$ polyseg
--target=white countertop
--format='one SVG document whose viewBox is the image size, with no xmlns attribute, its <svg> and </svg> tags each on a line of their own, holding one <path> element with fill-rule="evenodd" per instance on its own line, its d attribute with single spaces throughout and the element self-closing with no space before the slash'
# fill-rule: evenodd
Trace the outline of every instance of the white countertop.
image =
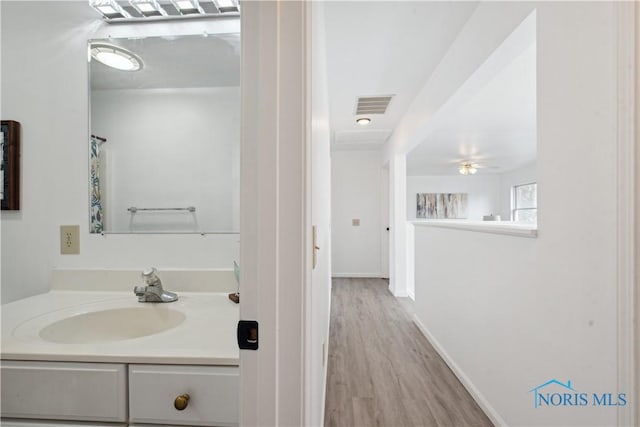
<svg viewBox="0 0 640 427">
<path fill-rule="evenodd" d="M 184 322 L 176 327 L 156 334 L 124 340 L 86 344 L 63 344 L 46 341 L 39 336 L 39 330 L 57 320 L 93 311 L 114 308 L 139 307 L 150 303 L 139 303 L 132 291 L 98 291 L 54 290 L 47 293 L 6 304 L 1 307 L 2 332 L 0 353 L 3 360 L 71 361 L 80 362 L 178 364 L 207 365 L 239 365 L 239 354 L 236 338 L 236 328 L 239 316 L 238 305 L 228 299 L 227 293 L 193 292 L 180 292 L 178 301 L 162 305 L 186 314 Z"/>
</svg>

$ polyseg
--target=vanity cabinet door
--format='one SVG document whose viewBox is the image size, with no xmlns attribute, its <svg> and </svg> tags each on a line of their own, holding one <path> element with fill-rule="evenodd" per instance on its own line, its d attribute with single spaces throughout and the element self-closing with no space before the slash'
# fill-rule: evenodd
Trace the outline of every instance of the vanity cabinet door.
<svg viewBox="0 0 640 427">
<path fill-rule="evenodd" d="M 180 366 L 158 365 L 129 365 L 129 403 L 130 423 L 136 423 L 206 426 L 233 426 L 239 424 L 239 368 L 222 366 Z M 174 405 L 176 398 L 186 394 L 190 395 L 184 410 L 177 410 Z"/>
<path fill-rule="evenodd" d="M 42 362 L 2 361 L 0 365 L 2 390 L 1 391 L 1 417 L 16 418 L 101 421 L 122 422 L 126 421 L 126 365 L 112 364 L 90 363 Z"/>
</svg>

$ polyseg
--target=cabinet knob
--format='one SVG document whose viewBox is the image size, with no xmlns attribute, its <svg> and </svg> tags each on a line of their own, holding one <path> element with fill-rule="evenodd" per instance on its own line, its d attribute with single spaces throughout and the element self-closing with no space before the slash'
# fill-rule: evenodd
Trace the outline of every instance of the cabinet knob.
<svg viewBox="0 0 640 427">
<path fill-rule="evenodd" d="M 188 407 L 188 402 L 190 398 L 189 394 L 184 393 L 176 397 L 174 401 L 174 405 L 175 409 L 179 410 L 183 410 Z"/>
</svg>

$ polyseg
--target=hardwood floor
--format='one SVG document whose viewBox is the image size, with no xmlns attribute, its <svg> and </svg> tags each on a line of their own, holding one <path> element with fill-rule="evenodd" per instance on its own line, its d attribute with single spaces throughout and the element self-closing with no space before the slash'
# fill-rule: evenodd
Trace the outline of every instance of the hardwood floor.
<svg viewBox="0 0 640 427">
<path fill-rule="evenodd" d="M 389 291 L 387 281 L 380 279 L 333 279 L 325 422 L 325 426 L 474 426 L 489 426 L 493 425 L 414 324 L 411 317 Z"/>
</svg>

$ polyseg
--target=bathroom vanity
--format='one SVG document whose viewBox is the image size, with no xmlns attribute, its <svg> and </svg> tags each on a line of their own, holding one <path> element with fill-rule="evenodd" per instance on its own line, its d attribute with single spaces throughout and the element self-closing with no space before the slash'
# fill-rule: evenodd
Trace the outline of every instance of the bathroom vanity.
<svg viewBox="0 0 640 427">
<path fill-rule="evenodd" d="M 176 3 L 198 5 L 198 1 L 180 2 L 163 1 L 177 16 L 153 16 L 148 26 L 134 5 L 161 6 L 155 1 L 87 1 L 48 8 L 48 13 L 19 2 L 3 12 L 20 24 L 8 32 L 16 52 L 33 47 L 29 34 L 39 34 L 43 40 L 64 40 L 64 50 L 51 75 L 74 76 L 59 93 L 77 114 L 61 117 L 64 129 L 79 129 L 78 139 L 60 137 L 88 161 L 68 165 L 68 177 L 87 176 L 86 191 L 68 193 L 69 197 L 87 207 L 89 233 L 60 234 L 61 254 L 55 253 L 53 241 L 46 241 L 52 221 L 30 221 L 14 215 L 17 253 L 26 255 L 12 258 L 9 277 L 20 283 L 45 276 L 47 265 L 70 266 L 86 270 L 53 271 L 50 292 L 5 304 L 1 309 L 1 423 L 3 427 L 85 426 L 237 426 L 239 415 L 239 356 L 236 336 L 239 306 L 228 299 L 227 294 L 238 290 L 233 270 L 160 270 L 167 292 L 153 292 L 154 279 L 140 280 L 141 270 L 97 270 L 96 266 L 127 265 L 151 258 L 160 264 L 179 266 L 228 266 L 239 257 L 240 179 L 241 45 L 238 3 L 222 11 L 211 2 L 195 11 L 204 19 L 183 19 Z M 23 115 L 32 135 L 46 130 L 50 120 L 31 113 L 28 105 Z M 119 10 L 119 4 L 133 12 L 133 19 L 111 26 L 103 10 Z M 22 227 L 32 228 L 40 234 L 35 241 L 23 240 Z M 28 282 L 24 292 L 13 292 L 16 297 L 45 289 Z M 36 174 L 29 179 L 48 174 L 28 162 L 24 169 Z M 125 58 L 136 58 L 136 68 L 121 67 Z M 17 73 L 15 84 L 20 99 L 24 79 Z M 45 245 L 32 260 L 29 245 Z M 54 93 L 42 92 L 41 104 L 51 101 Z M 79 238 L 84 239 L 82 257 L 66 257 L 79 252 Z M 67 25 L 49 27 L 59 16 Z M 53 17 L 47 22 L 32 17 L 46 14 Z M 40 58 L 45 68 L 52 60 L 46 55 Z M 3 283 L 3 290 L 21 284 Z M 120 58 L 119 64 L 104 59 Z M 179 295 L 172 303 L 171 291 Z M 38 191 L 27 196 L 38 198 Z M 26 144 L 40 143 L 35 138 Z"/>
<path fill-rule="evenodd" d="M 130 364 L 51 362 L 3 361 L 2 366 L 2 415 L 7 418 L 64 420 L 94 422 L 113 422 L 116 426 L 145 424 L 164 425 L 225 426 L 238 425 L 238 395 L 239 376 L 238 367 L 149 364 Z M 13 425 L 3 418 L 3 425 Z"/>
<path fill-rule="evenodd" d="M 59 426 L 67 420 L 75 426 L 105 425 L 110 426 L 230 426 L 238 424 L 239 408 L 239 384 L 238 351 L 235 334 L 239 306 L 228 300 L 226 292 L 178 291 L 179 300 L 171 303 L 139 303 L 131 289 L 89 290 L 55 288 L 50 292 L 11 303 L 2 307 L 2 426 Z"/>
</svg>

